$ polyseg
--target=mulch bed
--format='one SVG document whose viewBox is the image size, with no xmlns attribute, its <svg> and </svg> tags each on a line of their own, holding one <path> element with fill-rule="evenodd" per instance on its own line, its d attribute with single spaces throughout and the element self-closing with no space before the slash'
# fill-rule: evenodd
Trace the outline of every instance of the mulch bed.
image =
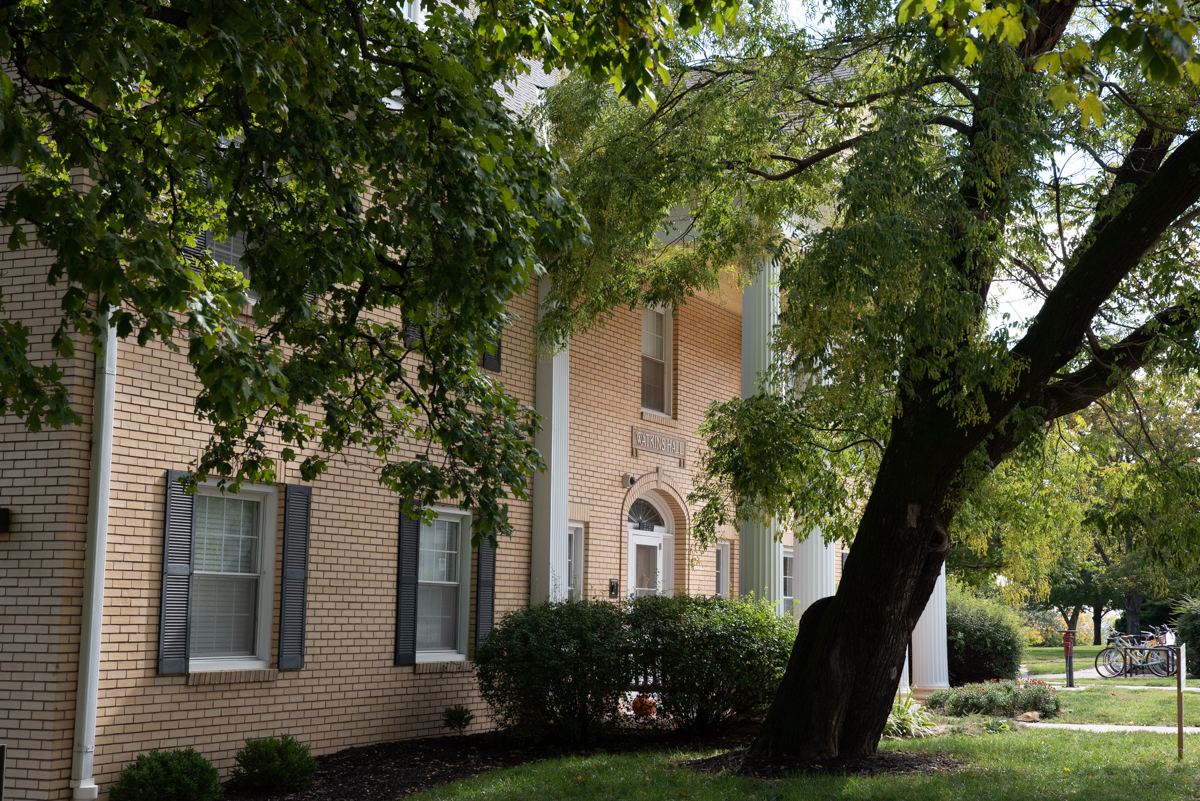
<svg viewBox="0 0 1200 801">
<path fill-rule="evenodd" d="M 777 779 L 790 774 L 827 775 L 863 775 L 868 776 L 910 774 L 916 773 L 928 775 L 955 772 L 963 768 L 965 764 L 944 755 L 897 751 L 880 751 L 871 755 L 830 759 L 819 763 L 786 758 L 750 761 L 745 758 L 746 750 L 737 750 L 706 758 L 691 760 L 684 763 L 690 768 L 702 772 L 719 773 L 723 771 L 761 779 Z"/>
<path fill-rule="evenodd" d="M 559 757 L 571 752 L 538 741 L 517 739 L 501 733 L 487 733 L 467 736 L 415 739 L 348 749 L 316 758 L 320 768 L 316 779 L 307 790 L 293 794 L 246 793 L 228 787 L 223 801 L 387 801 L 497 769 Z M 870 756 L 829 760 L 815 765 L 786 759 L 746 762 L 744 747 L 711 757 L 680 763 L 691 769 L 712 773 L 729 772 L 764 779 L 776 779 L 791 773 L 871 775 L 952 772 L 962 769 L 963 764 L 942 755 L 907 752 L 882 751 Z M 608 752 L 632 751 L 680 742 L 669 735 L 647 732 L 626 732 L 605 742 L 602 749 Z M 749 742 L 736 736 L 704 742 L 705 747 L 737 748 Z"/>
<path fill-rule="evenodd" d="M 561 751 L 553 753 L 542 747 L 494 734 L 408 740 L 349 749 L 317 757 L 320 768 L 317 778 L 307 790 L 293 794 L 251 794 L 228 789 L 223 798 L 227 801 L 384 801 L 398 796 L 415 793 L 495 769 L 544 760 L 548 756 L 561 755 Z"/>
</svg>

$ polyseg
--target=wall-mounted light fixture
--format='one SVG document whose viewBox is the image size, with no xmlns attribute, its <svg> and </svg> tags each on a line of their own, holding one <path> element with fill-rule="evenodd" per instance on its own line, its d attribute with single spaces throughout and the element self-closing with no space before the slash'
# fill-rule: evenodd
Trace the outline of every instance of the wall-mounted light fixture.
<svg viewBox="0 0 1200 801">
<path fill-rule="evenodd" d="M 0 534 L 7 534 L 10 530 L 10 510 L 7 508 L 0 508 Z"/>
</svg>

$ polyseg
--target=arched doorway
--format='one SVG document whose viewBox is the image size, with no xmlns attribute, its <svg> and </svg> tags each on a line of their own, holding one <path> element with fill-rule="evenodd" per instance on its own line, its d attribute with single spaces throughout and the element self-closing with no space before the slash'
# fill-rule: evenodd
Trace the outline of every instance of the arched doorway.
<svg viewBox="0 0 1200 801">
<path fill-rule="evenodd" d="M 628 567 L 627 586 L 631 595 L 638 597 L 649 595 L 674 595 L 674 539 L 673 516 L 665 503 L 648 493 L 636 499 L 631 505 L 627 514 L 628 544 L 627 563 Z"/>
</svg>

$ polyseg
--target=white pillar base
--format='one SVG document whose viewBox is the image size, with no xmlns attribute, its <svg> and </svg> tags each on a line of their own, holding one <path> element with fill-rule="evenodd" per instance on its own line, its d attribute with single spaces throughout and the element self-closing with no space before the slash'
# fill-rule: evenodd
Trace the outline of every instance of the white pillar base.
<svg viewBox="0 0 1200 801">
<path fill-rule="evenodd" d="M 912 638 L 913 696 L 923 702 L 932 692 L 949 687 L 946 612 L 945 566 L 943 566 L 933 592 L 913 632 Z"/>
</svg>

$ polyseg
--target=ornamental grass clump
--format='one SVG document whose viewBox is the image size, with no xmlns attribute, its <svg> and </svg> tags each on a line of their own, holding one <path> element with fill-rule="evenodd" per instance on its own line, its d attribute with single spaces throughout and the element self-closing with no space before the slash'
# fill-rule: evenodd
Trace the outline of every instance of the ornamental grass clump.
<svg viewBox="0 0 1200 801">
<path fill-rule="evenodd" d="M 892 739 L 916 738 L 931 736 L 934 732 L 934 718 L 922 709 L 920 705 L 914 703 L 911 691 L 903 697 L 897 696 L 883 730 L 883 736 Z"/>
<path fill-rule="evenodd" d="M 938 691 L 927 697 L 926 706 L 931 709 L 942 709 L 946 715 L 963 716 L 973 714 L 1015 716 L 1025 712 L 1035 711 L 1047 716 L 1057 715 L 1061 711 L 1062 702 L 1054 688 L 1044 682 L 1035 679 L 1026 681 L 1001 680 L 970 684 Z"/>
</svg>

